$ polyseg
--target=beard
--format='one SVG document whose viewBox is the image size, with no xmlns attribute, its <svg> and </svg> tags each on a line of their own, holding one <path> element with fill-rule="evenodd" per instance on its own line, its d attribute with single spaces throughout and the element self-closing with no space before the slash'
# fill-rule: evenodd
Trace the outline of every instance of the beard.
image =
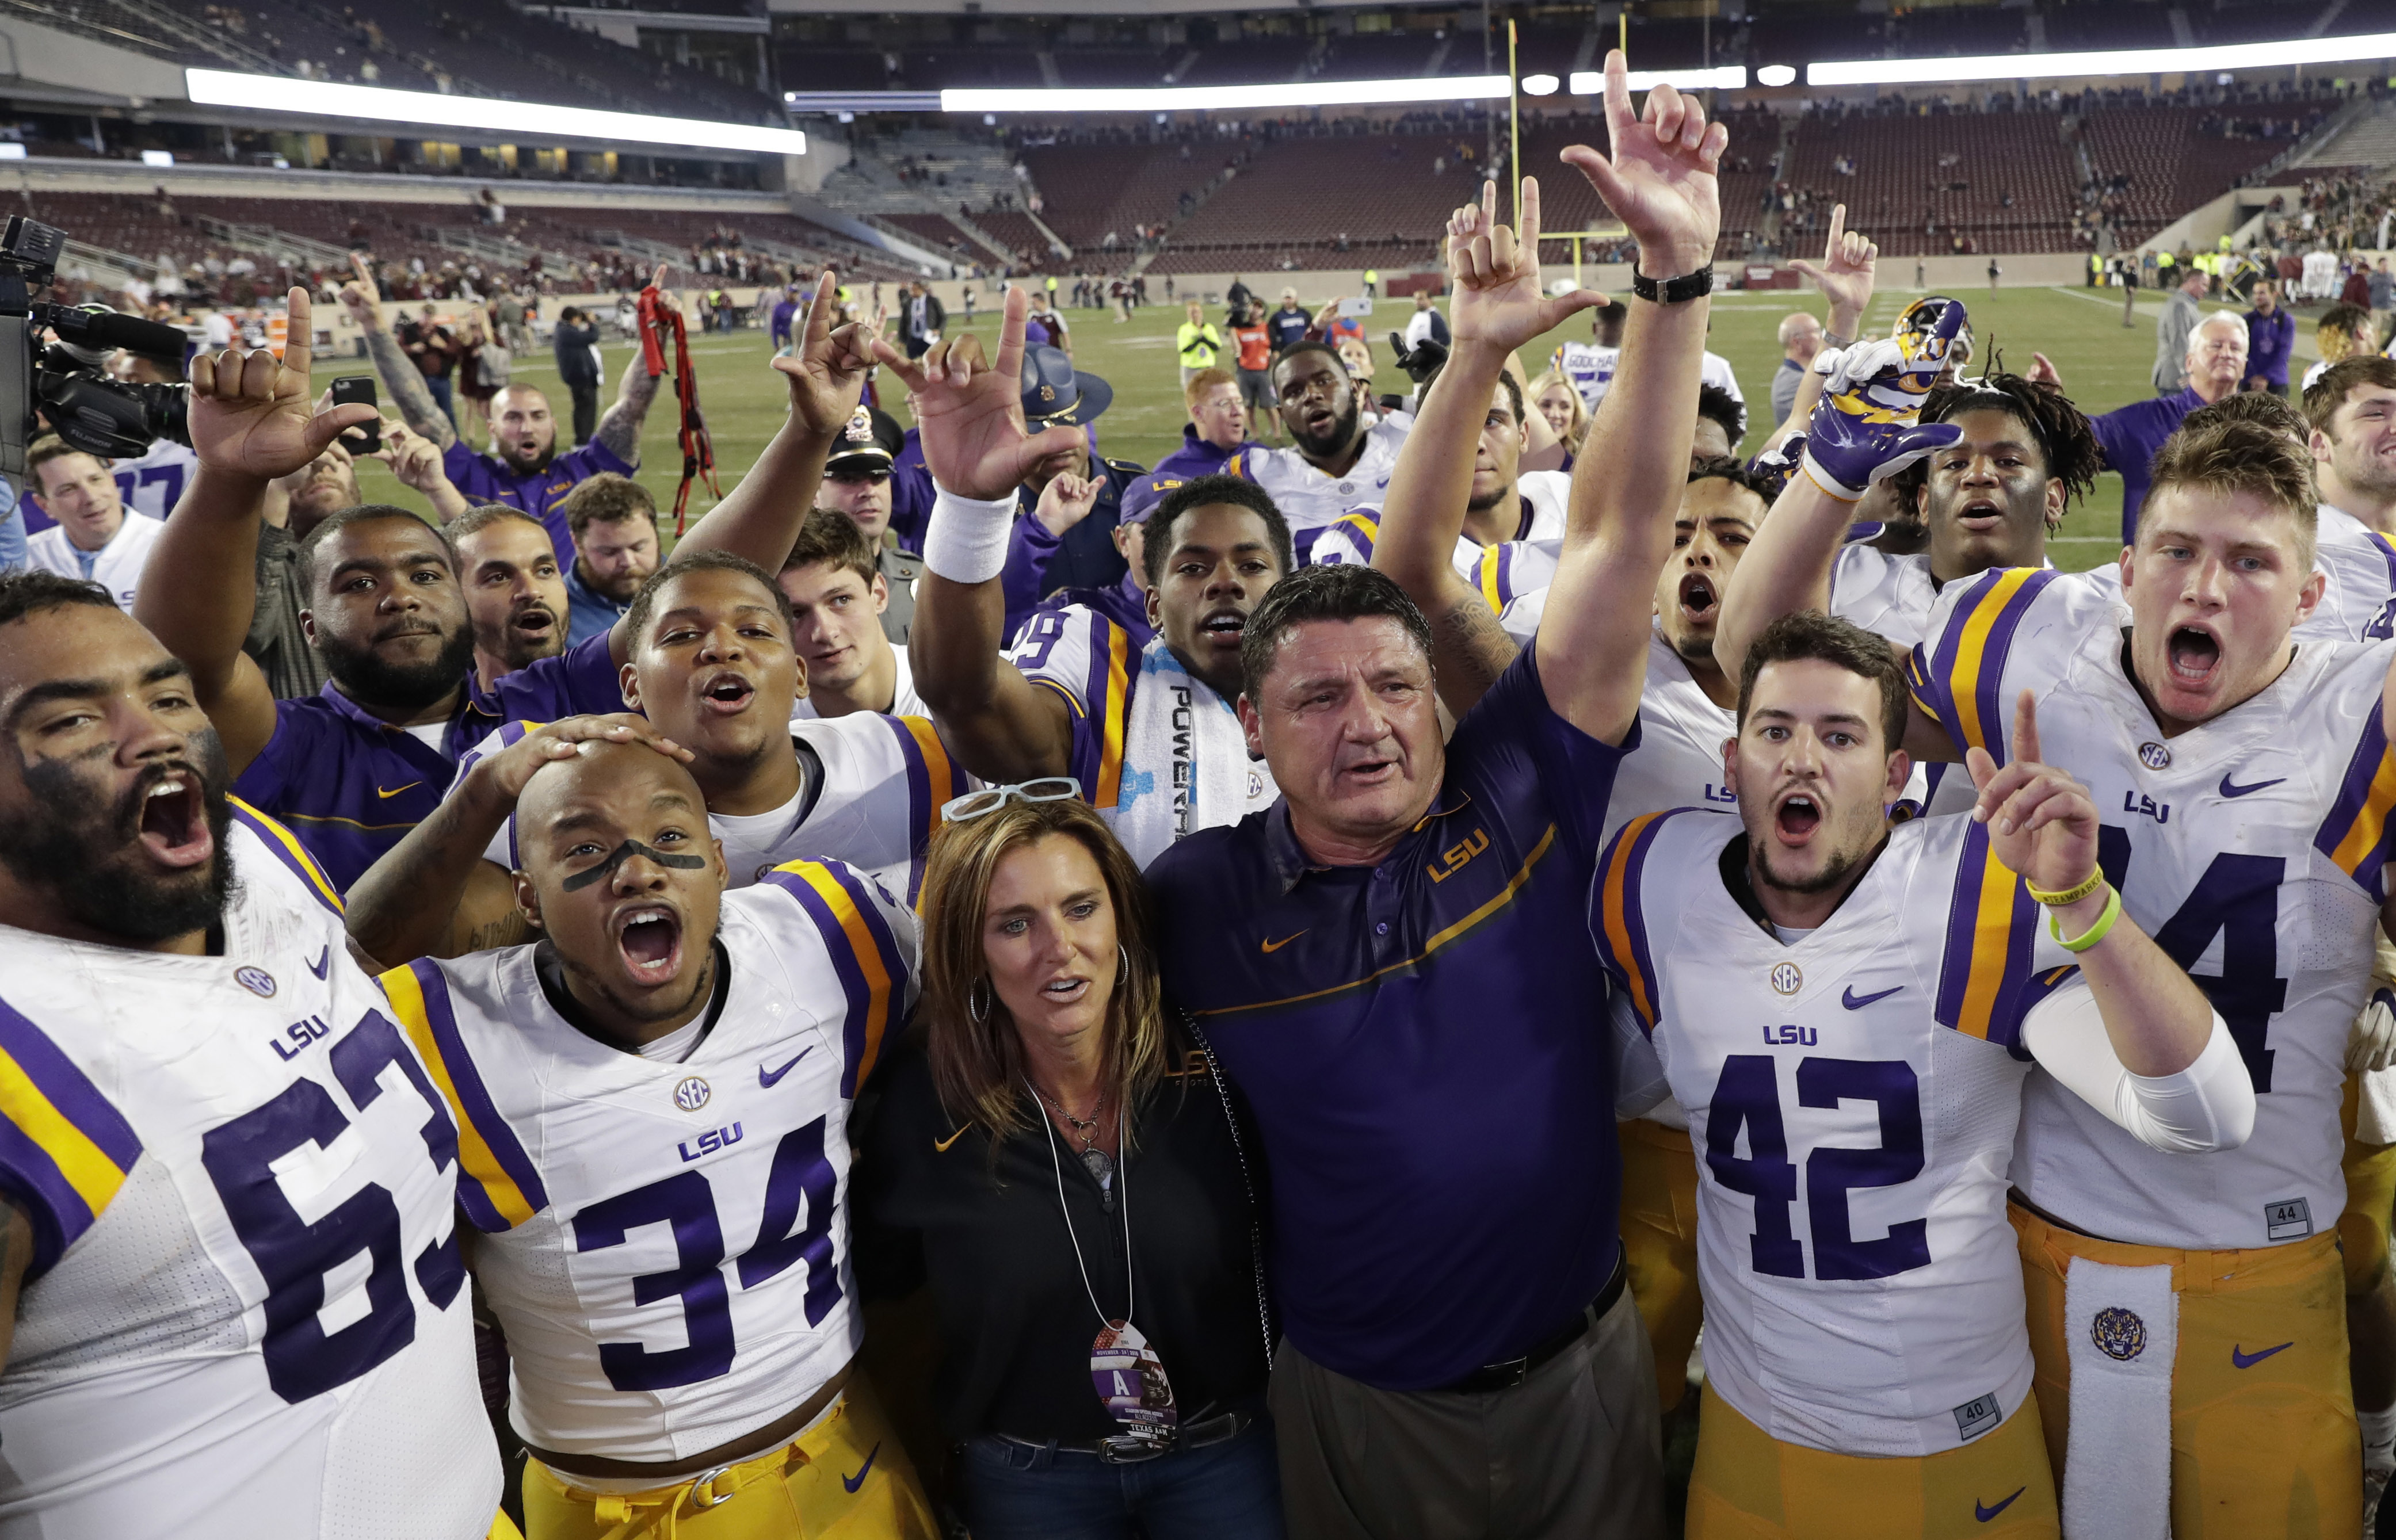
<svg viewBox="0 0 2396 1540">
<path fill-rule="evenodd" d="M 1349 401 L 1344 410 L 1336 415 L 1329 429 L 1323 435 L 1311 435 L 1301 427 L 1290 427 L 1293 444 L 1303 453 L 1316 457 L 1328 457 L 1344 448 L 1353 437 L 1360 420 L 1361 405 L 1351 389 Z"/>
<path fill-rule="evenodd" d="M 1498 506 L 1513 495 L 1515 488 L 1510 482 L 1485 497 L 1469 496 L 1467 507 L 1469 512 L 1484 512 Z"/>
<path fill-rule="evenodd" d="M 218 734 L 209 729 L 192 737 L 193 760 L 155 764 L 114 803 L 70 760 L 46 761 L 23 768 L 24 783 L 44 815 L 35 820 L 0 820 L 0 862 L 21 883 L 51 892 L 62 912 L 84 926 L 140 945 L 152 945 L 219 923 L 232 887 L 232 868 L 225 850 L 231 819 L 225 760 Z M 196 781 L 215 850 L 203 866 L 164 873 L 148 867 L 139 843 L 149 792 L 169 776 L 180 773 Z"/>
<path fill-rule="evenodd" d="M 555 455 L 555 440 L 553 435 L 549 444 L 527 455 L 529 445 L 522 442 L 500 450 L 499 457 L 509 469 L 520 474 L 533 474 L 548 470 Z"/>
<path fill-rule="evenodd" d="M 315 639 L 328 673 L 353 699 L 385 710 L 416 712 L 430 707 L 460 684 L 473 662 L 473 640 L 470 628 L 461 628 L 447 637 L 442 650 L 434 658 L 419 664 L 395 664 L 385 661 L 370 645 L 357 645 L 320 630 Z"/>
<path fill-rule="evenodd" d="M 1754 872 L 1763 884 L 1788 895 L 1810 896 L 1836 890 L 1850 882 L 1876 857 L 1886 837 L 1885 831 L 1857 849 L 1841 851 L 1831 855 L 1819 871 L 1806 877 L 1786 878 L 1773 870 L 1764 840 L 1751 833 L 1750 838 Z"/>
<path fill-rule="evenodd" d="M 629 602 L 655 571 L 629 571 L 603 578 L 592 574 L 587 565 L 578 560 L 576 573 L 578 579 L 593 593 L 620 604 Z"/>
<path fill-rule="evenodd" d="M 541 658 L 555 656 L 565 650 L 566 629 L 561 618 L 545 605 L 539 606 L 543 613 L 550 614 L 552 624 L 547 633 L 536 635 L 521 630 L 513 623 L 520 612 L 511 615 L 508 623 L 501 628 L 501 645 L 496 650 L 511 672 Z"/>
</svg>

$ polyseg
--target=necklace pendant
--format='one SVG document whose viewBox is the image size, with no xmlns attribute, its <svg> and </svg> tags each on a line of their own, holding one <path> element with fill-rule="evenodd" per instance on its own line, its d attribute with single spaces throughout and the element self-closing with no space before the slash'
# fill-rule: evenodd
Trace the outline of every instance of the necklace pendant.
<svg viewBox="0 0 2396 1540">
<path fill-rule="evenodd" d="M 1115 1200 L 1114 1179 L 1116 1172 L 1116 1162 L 1105 1150 L 1094 1148 L 1082 1151 L 1081 1158 L 1089 1174 L 1100 1188 L 1105 1210 L 1112 1212 Z"/>
</svg>

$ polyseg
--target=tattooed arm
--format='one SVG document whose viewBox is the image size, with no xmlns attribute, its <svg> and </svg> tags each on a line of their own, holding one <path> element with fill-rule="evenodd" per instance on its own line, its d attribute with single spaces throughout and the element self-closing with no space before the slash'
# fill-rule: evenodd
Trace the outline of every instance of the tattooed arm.
<svg viewBox="0 0 2396 1540">
<path fill-rule="evenodd" d="M 379 286 L 363 254 L 352 254 L 356 277 L 343 284 L 339 294 L 345 310 L 363 331 L 367 352 L 385 388 L 407 426 L 446 451 L 456 439 L 455 428 L 434 401 L 419 369 L 380 317 Z"/>
<path fill-rule="evenodd" d="M 594 431 L 593 441 L 606 447 L 627 465 L 637 468 L 640 462 L 640 437 L 648 410 L 657 394 L 660 378 L 648 375 L 642 352 L 636 349 L 620 377 L 618 399 L 601 418 Z"/>
</svg>

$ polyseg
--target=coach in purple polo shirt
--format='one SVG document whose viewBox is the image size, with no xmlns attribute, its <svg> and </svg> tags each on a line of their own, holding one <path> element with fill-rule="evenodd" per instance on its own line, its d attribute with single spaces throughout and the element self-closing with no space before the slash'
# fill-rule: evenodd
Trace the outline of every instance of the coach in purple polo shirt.
<svg viewBox="0 0 2396 1540">
<path fill-rule="evenodd" d="M 2278 303 L 2277 285 L 2270 280 L 2258 280 L 2252 289 L 2252 307 L 2244 318 L 2247 331 L 2246 389 L 2265 390 L 2286 398 L 2289 393 L 2289 373 L 2296 334 L 2295 317 Z"/>
<path fill-rule="evenodd" d="M 1187 835 L 1151 865 L 1165 985 L 1247 1099 L 1265 1151 L 1272 1238 L 1268 1255 L 1285 1332 L 1270 1390 L 1291 1533 L 1343 1540 L 1434 1533 L 1462 1540 L 1611 1540 L 1663 1533 L 1656 1387 L 1644 1330 L 1622 1282 L 1614 1064 L 1586 906 L 1617 763 L 1635 748 L 1656 578 L 1668 557 L 1696 421 L 1724 130 L 1667 86 L 1648 94 L 1645 122 L 1632 116 L 1621 54 L 1605 67 L 1612 162 L 1579 145 L 1564 152 L 1639 241 L 1639 271 L 1668 285 L 1631 301 L 1619 373 L 1575 482 L 1555 588 L 1537 636 L 1442 742 L 1431 673 L 1486 660 L 1494 617 L 1444 565 L 1430 621 L 1386 572 L 1347 564 L 1302 569 L 1274 585 L 1245 620 L 1239 718 L 1283 792 L 1270 811 Z M 1496 191 L 1449 222 L 1452 354 L 1394 468 L 1383 528 L 1436 518 L 1467 499 L 1474 444 L 1506 358 L 1601 297 L 1542 295 L 1537 261 L 1537 184 L 1524 183 L 1522 239 L 1496 225 Z"/>
<path fill-rule="evenodd" d="M 290 343 L 279 366 L 246 369 L 239 351 L 193 362 L 191 432 L 201 466 L 144 571 L 170 573 L 172 581 L 144 582 L 135 614 L 192 672 L 193 687 L 216 727 L 236 795 L 290 825 L 342 890 L 440 804 L 460 756 L 506 722 L 624 710 L 619 675 L 632 648 L 624 624 L 485 684 L 473 673 L 473 642 L 454 551 L 442 535 L 407 509 L 369 504 L 331 513 L 300 542 L 301 628 L 331 677 L 322 694 L 277 701 L 243 647 L 256 601 L 255 547 L 267 483 L 311 462 L 340 429 L 366 420 L 373 407 L 334 406 L 312 415 L 307 293 L 292 290 Z M 677 545 L 675 562 L 706 549 L 731 551 L 773 573 L 789 552 L 837 434 L 856 406 L 869 360 L 859 327 L 832 331 L 829 276 L 795 354 L 771 360 L 789 384 L 791 413 L 749 475 Z M 693 649 L 739 649 L 752 641 L 731 633 L 693 637 Z"/>
<path fill-rule="evenodd" d="M 502 387 L 488 405 L 493 453 L 478 453 L 458 438 L 455 426 L 435 403 L 419 371 L 381 319 L 379 289 L 363 254 L 352 255 L 357 276 L 340 288 L 342 303 L 364 332 L 368 352 L 394 405 L 409 428 L 442 446 L 446 477 L 470 505 L 504 504 L 540 521 L 551 533 L 561 566 L 570 566 L 576 557 L 572 536 L 559 504 L 583 479 L 604 471 L 630 474 L 639 467 L 639 436 L 659 386 L 636 349 L 621 378 L 617 401 L 601 418 L 590 443 L 562 455 L 557 453 L 558 424 L 544 392 L 528 384 Z M 665 268 L 659 268 L 656 282 L 662 285 Z"/>
<path fill-rule="evenodd" d="M 2106 468 L 2121 474 L 2123 484 L 2122 538 L 2124 545 L 2134 543 L 2136 517 L 2150 482 L 2149 470 L 2154 454 L 2195 408 L 2219 401 L 2240 390 L 2246 374 L 2248 327 L 2243 316 L 2222 310 L 2203 318 L 2191 333 L 2184 365 L 2185 383 L 2181 389 L 2088 418 L 2104 453 Z M 2061 391 L 2060 372 L 2042 354 L 2033 354 L 2034 364 L 2025 378 Z"/>
</svg>

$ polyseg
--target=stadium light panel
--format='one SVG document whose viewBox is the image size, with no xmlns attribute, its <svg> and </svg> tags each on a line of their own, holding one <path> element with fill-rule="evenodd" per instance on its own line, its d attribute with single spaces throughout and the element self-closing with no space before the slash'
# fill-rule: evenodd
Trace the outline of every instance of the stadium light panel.
<svg viewBox="0 0 2396 1540">
<path fill-rule="evenodd" d="M 1524 94 L 1542 97 L 1554 94 L 1562 84 L 1556 75 L 1550 73 L 1537 73 L 1522 77 L 1521 86 Z"/>
<path fill-rule="evenodd" d="M 1649 91 L 1660 85 L 1669 84 L 1680 90 L 1718 89 L 1742 89 L 1748 85 L 1748 70 L 1743 66 L 1736 65 L 1703 69 L 1628 72 L 1628 87 L 1634 92 Z M 1604 92 L 1604 74 L 1597 71 L 1581 71 L 1571 73 L 1568 86 L 1572 95 L 1595 95 Z"/>
<path fill-rule="evenodd" d="M 564 137 L 618 142 L 788 154 L 805 153 L 805 135 L 799 130 L 314 81 L 193 68 L 185 71 L 189 99 L 196 103 L 520 135 L 537 143 Z"/>
<path fill-rule="evenodd" d="M 1755 72 L 1755 79 L 1759 85 L 1769 87 L 1786 86 L 1795 81 L 1797 73 L 1793 67 L 1784 64 L 1774 64 L 1761 67 Z"/>
<path fill-rule="evenodd" d="M 1806 83 L 1814 86 L 1959 83 L 1998 80 L 2195 73 L 2323 63 L 2360 62 L 2396 58 L 2396 33 L 2303 39 L 2282 42 L 2163 48 L 1823 62 L 1806 66 Z"/>
<path fill-rule="evenodd" d="M 1486 100 L 1509 96 L 1511 82 L 1504 74 L 1365 81 L 1313 81 L 1269 85 L 1183 87 L 1004 88 L 950 88 L 939 92 L 941 111 L 956 113 L 1160 112 L 1362 105 Z"/>
</svg>

